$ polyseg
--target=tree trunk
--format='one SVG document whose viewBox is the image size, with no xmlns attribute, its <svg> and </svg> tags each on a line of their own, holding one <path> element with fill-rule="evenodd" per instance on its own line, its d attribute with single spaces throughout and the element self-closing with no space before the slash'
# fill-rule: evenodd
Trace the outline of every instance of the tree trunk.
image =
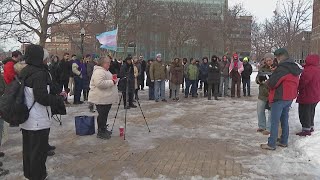
<svg viewBox="0 0 320 180">
<path fill-rule="evenodd" d="M 39 43 L 39 45 L 43 47 L 44 48 L 45 48 L 46 38 L 47 40 L 46 34 L 42 34 L 38 37 L 40 38 Z"/>
</svg>

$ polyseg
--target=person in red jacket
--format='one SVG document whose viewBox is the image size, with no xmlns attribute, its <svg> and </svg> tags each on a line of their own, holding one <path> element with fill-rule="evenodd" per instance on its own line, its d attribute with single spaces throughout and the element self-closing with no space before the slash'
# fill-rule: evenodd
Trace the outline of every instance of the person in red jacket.
<svg viewBox="0 0 320 180">
<path fill-rule="evenodd" d="M 261 149 L 271 150 L 275 150 L 277 146 L 284 147 L 288 147 L 289 127 L 288 121 L 289 117 L 289 110 L 293 101 L 297 96 L 299 81 L 299 77 L 302 71 L 299 66 L 299 65 L 294 62 L 294 60 L 289 57 L 289 52 L 285 49 L 281 48 L 276 50 L 274 54 L 279 62 L 278 66 L 272 74 L 270 78 L 266 83 L 269 89 L 269 102 L 271 105 L 271 130 L 269 139 L 267 144 L 261 144 Z M 281 137 L 280 142 L 277 142 L 279 125 L 279 122 L 281 122 L 282 133 Z"/>
<path fill-rule="evenodd" d="M 299 92 L 297 100 L 297 103 L 299 103 L 299 117 L 302 127 L 302 132 L 297 133 L 296 135 L 303 136 L 309 136 L 312 134 L 310 133 L 314 131 L 314 122 L 315 110 L 317 105 L 320 100 L 320 75 L 319 77 L 320 71 L 320 56 L 318 55 L 309 55 L 306 59 L 306 64 L 304 67 L 304 69 L 300 78 L 299 86 L 298 90 Z"/>
<path fill-rule="evenodd" d="M 7 59 L 3 62 L 4 64 L 4 79 L 6 83 L 6 84 L 10 84 L 13 81 L 16 74 L 14 70 L 14 65 L 21 60 L 22 56 L 22 53 L 19 51 L 15 51 L 13 52 L 12 53 L 12 58 L 8 59 Z"/>
</svg>

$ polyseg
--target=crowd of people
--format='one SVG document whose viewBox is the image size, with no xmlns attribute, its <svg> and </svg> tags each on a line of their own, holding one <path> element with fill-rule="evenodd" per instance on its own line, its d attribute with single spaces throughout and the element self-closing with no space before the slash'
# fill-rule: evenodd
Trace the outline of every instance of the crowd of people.
<svg viewBox="0 0 320 180">
<path fill-rule="evenodd" d="M 50 121 L 53 114 L 65 114 L 65 105 L 69 105 L 68 96 L 74 95 L 73 104 L 80 105 L 87 101 L 91 112 L 97 110 L 98 138 L 106 140 L 111 138 L 112 132 L 108 131 L 107 123 L 108 115 L 113 104 L 122 100 L 124 109 L 137 108 L 134 102 L 139 101 L 139 91 L 143 91 L 148 86 L 148 99 L 157 102 L 167 102 L 166 93 L 166 81 L 169 85 L 169 98 L 174 102 L 180 101 L 181 96 L 180 92 L 181 88 L 185 99 L 201 97 L 198 89 L 201 89 L 205 98 L 218 100 L 222 97 L 241 98 L 241 83 L 243 96 L 251 96 L 251 77 L 253 69 L 248 57 L 240 58 L 236 52 L 232 57 L 224 56 L 220 58 L 214 55 L 210 58 L 204 56 L 201 61 L 193 58 L 175 58 L 170 62 L 162 60 L 162 54 L 157 54 L 155 58 L 145 61 L 143 56 L 127 56 L 124 61 L 115 59 L 108 55 L 100 57 L 95 54 L 89 54 L 84 57 L 65 53 L 61 60 L 56 56 L 50 56 L 47 50 L 37 45 L 29 45 L 24 55 L 18 51 L 13 52 L 11 57 L 4 60 L 4 72 L 0 77 L 0 95 L 4 94 L 6 88 L 16 79 L 24 80 L 24 89 L 25 103 L 29 110 L 29 118 L 21 125 L 23 141 L 23 166 L 24 176 L 28 179 L 44 180 L 47 176 L 46 165 L 47 156 L 54 155 L 54 146 L 49 145 Z M 259 86 L 259 92 L 257 104 L 258 126 L 258 131 L 265 135 L 270 135 L 267 144 L 262 144 L 261 149 L 275 150 L 277 146 L 288 147 L 289 127 L 288 121 L 290 106 L 295 98 L 299 104 L 299 116 L 302 127 L 302 131 L 296 134 L 300 136 L 309 136 L 314 130 L 314 123 L 315 109 L 320 99 L 320 64 L 320 55 L 309 55 L 303 68 L 291 59 L 286 49 L 279 49 L 273 53 L 266 53 L 260 65 L 256 81 Z M 0 118 L 0 141 L 2 134 L 4 121 Z M 8 174 L 8 170 L 0 169 L 0 175 Z M 282 130 L 279 135 L 279 122 Z M 5 153 L 0 153 L 0 157 L 4 157 Z M 268 119 L 265 111 L 269 112 Z M 119 91 L 121 95 L 119 100 Z"/>
</svg>

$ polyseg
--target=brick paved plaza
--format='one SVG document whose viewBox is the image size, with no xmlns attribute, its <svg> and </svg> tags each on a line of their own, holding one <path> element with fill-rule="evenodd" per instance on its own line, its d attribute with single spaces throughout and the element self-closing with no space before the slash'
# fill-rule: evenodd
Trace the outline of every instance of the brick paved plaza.
<svg viewBox="0 0 320 180">
<path fill-rule="evenodd" d="M 266 142 L 267 137 L 255 132 L 256 128 L 256 97 L 249 98 L 233 99 L 227 98 L 220 101 L 208 101 L 203 98 L 182 100 L 178 103 L 171 102 L 165 103 L 158 103 L 142 100 L 141 105 L 151 129 L 149 134 L 139 109 L 128 110 L 128 117 L 127 140 L 125 141 L 119 137 L 119 127 L 124 121 L 124 110 L 121 106 L 112 139 L 105 141 L 97 139 L 95 135 L 83 137 L 76 136 L 74 128 L 74 115 L 91 115 L 87 109 L 86 105 L 79 107 L 72 106 L 68 108 L 69 115 L 63 118 L 63 126 L 54 121 L 50 136 L 50 144 L 57 146 L 56 155 L 48 158 L 47 165 L 50 179 L 119 179 L 138 179 L 142 178 L 159 179 L 244 179 L 317 179 L 314 175 L 308 173 L 303 169 L 313 167 L 305 162 L 297 167 L 299 152 L 296 157 L 277 156 L 296 150 L 289 149 L 279 149 L 273 152 L 260 151 L 259 144 Z M 10 139 L 4 147 L 5 154 L 4 165 L 12 173 L 4 179 L 23 179 L 22 169 L 21 134 L 18 128 L 10 128 Z M 114 106 L 109 117 L 109 123 L 112 124 L 117 106 Z M 281 160 L 281 164 L 274 163 L 274 159 Z M 142 92 L 142 99 L 146 98 L 146 92 Z M 294 168 L 290 169 L 291 164 Z"/>
</svg>

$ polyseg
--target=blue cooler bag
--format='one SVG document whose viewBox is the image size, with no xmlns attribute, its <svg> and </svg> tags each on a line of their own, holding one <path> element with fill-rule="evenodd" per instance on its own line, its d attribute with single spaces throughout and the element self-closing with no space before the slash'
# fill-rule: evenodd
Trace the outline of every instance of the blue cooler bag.
<svg viewBox="0 0 320 180">
<path fill-rule="evenodd" d="M 95 120 L 94 116 L 76 116 L 75 119 L 76 135 L 83 136 L 87 135 L 91 135 L 95 134 Z"/>
</svg>

